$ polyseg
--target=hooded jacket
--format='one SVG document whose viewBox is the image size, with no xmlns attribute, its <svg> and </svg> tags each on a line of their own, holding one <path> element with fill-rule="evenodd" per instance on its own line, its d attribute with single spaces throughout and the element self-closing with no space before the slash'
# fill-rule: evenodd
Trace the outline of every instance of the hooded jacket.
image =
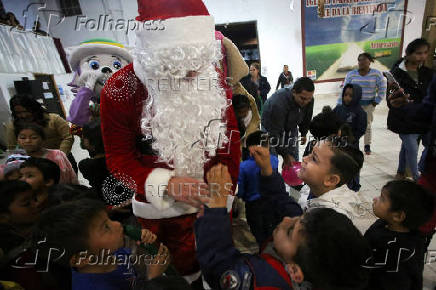
<svg viewBox="0 0 436 290">
<path fill-rule="evenodd" d="M 391 71 L 392 74 L 406 94 L 410 94 L 409 98 L 412 102 L 399 108 L 392 108 L 388 102 L 389 110 L 387 124 L 388 129 L 397 134 L 424 134 L 429 130 L 430 124 L 426 119 L 417 117 L 420 115 L 419 111 L 420 107 L 415 105 L 421 103 L 427 94 L 427 89 L 432 79 L 434 71 L 424 66 L 418 69 L 418 82 L 416 82 L 408 75 L 405 65 L 405 61 L 401 60 L 395 64 Z"/>
<path fill-rule="evenodd" d="M 354 137 L 357 143 L 359 139 L 364 135 L 367 127 L 367 115 L 365 111 L 361 107 L 360 103 L 362 96 L 362 89 L 359 85 L 355 84 L 349 84 L 344 87 L 342 94 L 342 104 L 338 104 L 333 110 L 340 120 L 347 123 L 351 126 Z M 353 91 L 352 100 L 349 105 L 345 105 L 343 100 L 346 88 L 351 87 Z"/>
<path fill-rule="evenodd" d="M 283 156 L 294 153 L 295 147 L 295 140 L 297 133 L 297 125 L 302 137 L 306 135 L 313 115 L 314 99 L 312 98 L 311 102 L 302 108 L 296 103 L 292 92 L 292 88 L 285 88 L 279 90 L 269 97 L 265 103 L 261 117 L 261 127 L 267 131 L 274 142 L 278 141 L 275 147 L 277 153 Z"/>
</svg>

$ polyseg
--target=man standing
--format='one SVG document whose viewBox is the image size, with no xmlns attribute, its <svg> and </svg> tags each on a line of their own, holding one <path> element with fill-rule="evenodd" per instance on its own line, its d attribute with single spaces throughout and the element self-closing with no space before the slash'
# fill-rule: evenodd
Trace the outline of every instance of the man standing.
<svg viewBox="0 0 436 290">
<path fill-rule="evenodd" d="M 169 249 L 174 266 L 189 282 L 199 278 L 199 267 L 195 257 L 195 245 L 193 226 L 199 208 L 204 201 L 201 197 L 203 178 L 212 166 L 220 162 L 227 166 L 235 188 L 239 169 L 240 152 L 239 133 L 236 119 L 231 105 L 232 91 L 225 78 L 231 73 L 227 63 L 239 63 L 228 58 L 230 46 L 225 46 L 226 39 L 215 33 L 215 23 L 201 0 L 138 0 L 138 23 L 144 28 L 136 31 L 136 44 L 132 53 L 134 62 L 114 74 L 107 82 L 101 95 L 101 110 L 102 130 L 108 167 L 113 175 L 135 190 L 135 196 L 132 201 L 133 212 L 143 227 L 152 230 Z M 165 30 L 150 30 L 141 22 L 162 21 Z M 238 51 L 237 56 L 242 58 Z"/>
<path fill-rule="evenodd" d="M 298 128 L 301 134 L 301 145 L 306 144 L 306 137 L 311 119 L 312 119 L 314 102 L 313 96 L 314 92 L 314 83 L 310 78 L 302 77 L 297 80 L 292 88 L 288 88 L 282 89 L 274 93 L 265 103 L 261 119 L 262 129 L 269 133 L 270 143 L 270 147 L 273 154 L 280 154 L 283 158 L 283 166 L 290 166 L 294 162 L 299 161 L 298 150 Z"/>
<path fill-rule="evenodd" d="M 283 70 L 278 79 L 276 90 L 278 90 L 280 84 L 281 89 L 282 88 L 286 87 L 284 86 L 289 86 L 291 85 L 293 81 L 293 77 L 291 72 L 289 71 L 288 66 L 289 65 L 284 65 Z"/>
<path fill-rule="evenodd" d="M 371 54 L 365 52 L 358 55 L 358 68 L 349 72 L 345 77 L 344 86 L 348 84 L 357 84 L 362 87 L 362 97 L 359 103 L 367 114 L 367 128 L 364 137 L 364 148 L 365 154 L 369 155 L 371 154 L 372 130 L 373 115 L 376 107 L 386 96 L 386 80 L 380 71 L 370 68 L 370 64 L 375 61 Z M 337 103 L 342 104 L 342 98 Z"/>
</svg>

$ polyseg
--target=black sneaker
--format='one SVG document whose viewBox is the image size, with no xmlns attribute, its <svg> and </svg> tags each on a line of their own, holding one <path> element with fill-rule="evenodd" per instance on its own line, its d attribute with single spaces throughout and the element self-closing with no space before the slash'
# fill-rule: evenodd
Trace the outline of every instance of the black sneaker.
<svg viewBox="0 0 436 290">
<path fill-rule="evenodd" d="M 370 145 L 366 145 L 365 144 L 364 149 L 366 155 L 370 155 L 371 153 Z"/>
</svg>

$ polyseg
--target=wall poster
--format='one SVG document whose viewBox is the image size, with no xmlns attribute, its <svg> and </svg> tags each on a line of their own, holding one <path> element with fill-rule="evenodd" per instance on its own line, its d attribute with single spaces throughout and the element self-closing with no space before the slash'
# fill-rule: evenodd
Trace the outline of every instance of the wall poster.
<svg viewBox="0 0 436 290">
<path fill-rule="evenodd" d="M 367 52 L 377 59 L 370 66 L 381 71 L 389 70 L 396 61 L 401 57 L 404 24 L 412 20 L 406 16 L 407 0 L 302 0 L 302 29 L 304 74 L 316 81 L 337 81 L 343 79 L 349 71 L 357 68 L 357 58 L 360 53 Z"/>
</svg>

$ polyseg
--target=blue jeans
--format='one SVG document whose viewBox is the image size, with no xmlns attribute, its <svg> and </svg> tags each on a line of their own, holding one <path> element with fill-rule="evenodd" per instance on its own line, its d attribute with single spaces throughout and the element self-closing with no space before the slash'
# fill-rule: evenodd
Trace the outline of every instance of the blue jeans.
<svg viewBox="0 0 436 290">
<path fill-rule="evenodd" d="M 399 134 L 399 136 L 402 141 L 401 149 L 399 153 L 399 162 L 398 166 L 397 173 L 404 174 L 405 172 L 406 166 L 410 168 L 412 174 L 412 178 L 417 181 L 419 177 L 417 160 L 418 150 L 418 141 L 419 134 Z"/>
</svg>

